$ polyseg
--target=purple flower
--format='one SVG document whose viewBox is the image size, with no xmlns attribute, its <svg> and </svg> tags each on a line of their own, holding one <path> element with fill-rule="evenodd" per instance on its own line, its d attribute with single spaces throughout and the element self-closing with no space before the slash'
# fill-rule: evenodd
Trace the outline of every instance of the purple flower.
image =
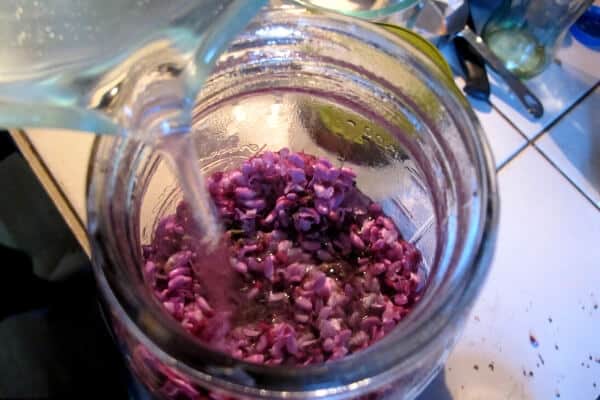
<svg viewBox="0 0 600 400">
<path fill-rule="evenodd" d="M 189 205 L 181 201 L 176 211 L 159 222 L 151 243 L 142 247 L 144 277 L 168 313 L 181 323 L 182 327 L 209 345 L 248 362 L 269 365 L 305 365 L 337 359 L 365 348 L 385 335 L 415 306 L 425 287 L 425 277 L 419 269 L 421 255 L 415 247 L 402 239 L 392 220 L 384 214 L 381 206 L 373 202 L 356 187 L 355 173 L 347 167 L 336 168 L 327 160 L 283 149 L 278 152 L 264 152 L 244 162 L 237 169 L 215 172 L 207 179 L 207 186 L 225 225 L 224 247 L 231 260 L 230 266 L 216 265 L 207 257 L 193 222 Z M 193 393 L 175 377 L 163 380 L 164 392 L 175 397 Z M 224 399 L 211 393 L 203 398 Z"/>
<path fill-rule="evenodd" d="M 165 264 L 165 269 L 167 272 L 173 269 L 181 267 L 189 267 L 190 263 L 191 263 L 192 253 L 191 251 L 182 251 L 174 254 L 169 257 Z"/>
<path fill-rule="evenodd" d="M 302 207 L 293 216 L 294 222 L 297 230 L 303 232 L 310 230 L 313 225 L 319 224 L 320 220 L 320 215 L 316 210 L 312 208 Z"/>
<path fill-rule="evenodd" d="M 283 301 L 287 299 L 287 296 L 285 292 L 280 292 L 276 293 L 270 292 L 268 298 L 268 302 L 273 303 Z"/>
<path fill-rule="evenodd" d="M 267 279 L 271 280 L 273 279 L 274 271 L 274 257 L 273 255 L 269 255 L 265 258 L 263 271 L 265 276 Z"/>
<path fill-rule="evenodd" d="M 254 199 L 257 195 L 257 193 L 253 190 L 247 187 L 239 187 L 235 188 L 235 194 L 238 199 L 245 200 Z"/>
<path fill-rule="evenodd" d="M 329 199 L 333 196 L 334 192 L 334 188 L 332 187 L 326 187 L 320 184 L 315 184 L 313 187 L 316 197 L 324 199 Z"/>
<path fill-rule="evenodd" d="M 315 203 L 315 208 L 318 213 L 322 215 L 328 215 L 330 211 L 330 209 L 326 202 L 318 200 Z"/>
<path fill-rule="evenodd" d="M 302 240 L 300 243 L 302 248 L 308 251 L 313 252 L 314 252 L 321 248 L 321 243 L 316 241 Z"/>
<path fill-rule="evenodd" d="M 331 338 L 335 336 L 339 331 L 341 329 L 340 326 L 339 322 L 336 323 L 332 322 L 337 320 L 321 320 L 319 327 L 320 338 L 323 339 Z"/>
<path fill-rule="evenodd" d="M 296 313 L 294 316 L 295 321 L 296 321 L 303 324 L 307 323 L 310 321 L 310 317 L 308 314 Z"/>
<path fill-rule="evenodd" d="M 304 164 L 304 159 L 297 153 L 292 153 L 287 157 L 287 161 L 288 161 L 295 166 L 300 168 L 304 168 L 305 162 Z"/>
<path fill-rule="evenodd" d="M 260 354 L 254 354 L 252 355 L 247 357 L 245 360 L 251 363 L 253 363 L 262 364 L 264 361 L 264 355 Z"/>
<path fill-rule="evenodd" d="M 368 334 L 364 331 L 359 331 L 351 337 L 349 341 L 349 346 L 355 348 L 361 348 L 367 345 L 369 340 L 369 338 Z"/>
<path fill-rule="evenodd" d="M 314 177 L 319 181 L 327 181 L 329 177 L 329 167 L 328 167 L 322 163 L 318 162 L 320 163 L 317 163 L 313 166 L 314 170 Z"/>
<path fill-rule="evenodd" d="M 253 244 L 249 245 L 244 245 L 239 252 L 239 254 L 241 257 L 245 257 L 248 253 L 257 251 L 258 250 L 258 246 L 256 244 Z"/>
<path fill-rule="evenodd" d="M 189 276 L 191 273 L 191 269 L 188 267 L 177 267 L 169 272 L 168 277 L 168 279 L 172 279 L 181 275 Z"/>
<path fill-rule="evenodd" d="M 295 184 L 301 184 L 306 182 L 306 176 L 304 170 L 299 168 L 298 168 L 293 167 L 288 169 L 288 173 L 291 179 L 291 181 Z"/>
<path fill-rule="evenodd" d="M 266 203 L 264 199 L 256 199 L 252 200 L 246 200 L 241 203 L 246 207 L 246 208 L 260 210 L 264 209 L 266 207 Z"/>
<path fill-rule="evenodd" d="M 296 306 L 302 310 L 307 311 L 311 311 L 313 306 L 311 302 L 308 298 L 302 296 L 297 298 L 296 297 L 295 302 Z"/>
<path fill-rule="evenodd" d="M 285 270 L 284 275 L 286 282 L 301 282 L 305 274 L 306 268 L 303 264 L 297 263 L 293 263 L 288 266 Z"/>
<path fill-rule="evenodd" d="M 248 268 L 247 264 L 241 261 L 236 261 L 238 262 L 234 262 L 233 265 L 234 269 L 238 272 L 244 274 L 248 272 Z"/>
<path fill-rule="evenodd" d="M 169 289 L 174 291 L 190 285 L 192 282 L 192 278 L 188 276 L 185 276 L 179 275 L 169 281 L 168 286 Z"/>
<path fill-rule="evenodd" d="M 364 250 L 365 246 L 364 242 L 363 241 L 355 232 L 351 232 L 350 236 L 350 240 L 353 246 L 360 250 Z"/>
</svg>

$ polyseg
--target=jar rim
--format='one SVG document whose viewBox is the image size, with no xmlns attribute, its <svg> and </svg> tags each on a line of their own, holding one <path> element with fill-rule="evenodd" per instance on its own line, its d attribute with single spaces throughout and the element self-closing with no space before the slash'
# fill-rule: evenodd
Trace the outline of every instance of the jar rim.
<svg viewBox="0 0 600 400">
<path fill-rule="evenodd" d="M 295 0 L 296 3 L 311 8 L 333 12 L 338 12 L 342 14 L 368 20 L 373 20 L 387 17 L 392 14 L 406 10 L 418 4 L 419 0 L 401 0 L 392 5 L 373 10 L 342 10 L 331 7 L 325 7 L 314 4 L 314 2 L 310 0 Z"/>
<path fill-rule="evenodd" d="M 462 293 L 454 293 L 451 302 L 446 302 L 443 308 L 435 312 L 439 319 L 421 322 L 399 335 L 390 335 L 371 347 L 357 353 L 333 362 L 296 368 L 267 366 L 252 364 L 241 361 L 204 347 L 196 355 L 184 354 L 178 343 L 161 346 L 146 334 L 137 317 L 137 324 L 131 313 L 116 296 L 115 289 L 98 263 L 93 263 L 100 287 L 111 307 L 120 310 L 121 316 L 139 341 L 148 347 L 170 365 L 175 365 L 183 371 L 205 382 L 208 387 L 220 388 L 251 396 L 253 388 L 257 394 L 265 394 L 264 388 L 246 386 L 242 383 L 246 377 L 264 382 L 268 378 L 280 380 L 278 387 L 285 387 L 286 391 L 267 393 L 273 397 L 304 399 L 318 397 L 337 398 L 348 391 L 340 391 L 339 387 L 323 387 L 324 382 L 318 378 L 328 371 L 342 372 L 338 385 L 350 386 L 352 391 L 365 392 L 393 377 L 394 359 L 404 360 L 412 358 L 422 347 L 427 346 L 452 323 L 457 313 L 470 307 L 484 280 L 494 250 L 498 213 L 498 202 L 496 186 L 495 170 L 491 154 L 480 127 L 472 110 L 465 109 L 467 119 L 472 123 L 472 129 L 467 132 L 475 150 L 474 157 L 481 191 L 479 224 L 476 228 L 477 241 L 471 249 L 461 249 L 468 255 L 462 259 L 466 283 Z M 396 51 L 402 48 L 401 41 L 373 25 L 341 16 L 327 16 L 342 22 L 356 25 L 367 32 L 387 36 L 389 46 L 396 47 Z M 372 363 L 374 354 L 385 355 L 376 371 L 365 371 L 364 366 Z M 91 162 L 88 177 L 88 199 L 92 198 L 92 177 L 95 165 Z M 96 159 L 102 138 L 96 138 L 90 160 Z M 207 362 L 195 363 L 197 356 L 206 357 L 216 363 L 207 369 Z M 180 343 L 190 344 L 195 342 L 187 339 L 183 329 L 179 329 Z M 409 348 L 400 345 L 412 336 L 418 343 Z M 215 365 L 222 365 L 221 376 L 216 371 Z M 88 209 L 95 207 L 93 201 L 88 201 Z M 317 382 L 314 386 L 306 385 L 311 382 Z M 456 97 L 457 93 L 453 92 L 448 95 Z M 94 246 L 97 254 L 101 250 Z M 95 229 L 90 225 L 90 232 Z"/>
</svg>

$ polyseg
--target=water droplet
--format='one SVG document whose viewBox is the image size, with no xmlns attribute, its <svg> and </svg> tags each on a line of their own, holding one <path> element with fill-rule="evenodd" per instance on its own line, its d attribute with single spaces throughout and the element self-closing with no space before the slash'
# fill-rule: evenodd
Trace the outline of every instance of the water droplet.
<svg viewBox="0 0 600 400">
<path fill-rule="evenodd" d="M 53 29 L 49 26 L 46 26 L 45 29 L 46 32 L 50 33 L 52 30 Z"/>
<path fill-rule="evenodd" d="M 348 121 L 347 119 L 347 123 L 351 126 L 354 127 L 356 126 L 356 122 L 353 120 L 349 119 Z"/>
<path fill-rule="evenodd" d="M 17 42 L 19 46 L 23 45 L 23 44 L 27 38 L 27 33 L 24 31 L 21 31 L 17 37 Z"/>
<path fill-rule="evenodd" d="M 63 35 L 61 34 L 58 35 L 58 40 L 61 41 L 64 39 Z"/>
<path fill-rule="evenodd" d="M 54 32 L 50 32 L 49 35 L 49 36 L 52 40 L 55 36 Z"/>
</svg>

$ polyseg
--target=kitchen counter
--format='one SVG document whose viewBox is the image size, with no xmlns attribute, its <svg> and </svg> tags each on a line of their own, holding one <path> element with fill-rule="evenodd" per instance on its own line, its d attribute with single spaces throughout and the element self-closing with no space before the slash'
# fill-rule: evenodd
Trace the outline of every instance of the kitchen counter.
<svg viewBox="0 0 600 400">
<path fill-rule="evenodd" d="M 495 157 L 498 170 L 501 202 L 501 217 L 496 251 L 489 277 L 473 309 L 461 340 L 451 354 L 443 372 L 422 396 L 423 400 L 445 400 L 546 399 L 555 398 L 592 400 L 600 398 L 600 211 L 600 75 L 600 52 L 589 51 L 568 36 L 555 64 L 541 75 L 528 83 L 544 104 L 547 112 L 541 120 L 533 120 L 524 114 L 514 97 L 492 75 L 493 93 L 490 104 L 476 101 L 472 104 L 483 126 Z M 85 235 L 85 179 L 94 136 L 62 131 L 27 130 L 12 133 L 18 146 L 85 250 L 89 253 L 89 244 Z"/>
</svg>

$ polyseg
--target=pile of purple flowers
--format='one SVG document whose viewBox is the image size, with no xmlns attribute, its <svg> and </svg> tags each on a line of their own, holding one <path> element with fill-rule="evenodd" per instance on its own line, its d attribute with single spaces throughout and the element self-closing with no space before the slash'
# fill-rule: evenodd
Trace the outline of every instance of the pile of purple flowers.
<svg viewBox="0 0 600 400">
<path fill-rule="evenodd" d="M 208 179 L 208 188 L 226 228 L 224 242 L 231 262 L 220 280 L 215 281 L 201 269 L 205 262 L 188 206 L 181 202 L 175 214 L 160 221 L 151 244 L 144 248 L 146 278 L 167 311 L 191 333 L 233 356 L 250 362 L 271 365 L 305 365 L 333 360 L 368 347 L 388 333 L 408 314 L 420 297 L 424 284 L 419 268 L 421 254 L 414 246 L 403 240 L 391 219 L 385 215 L 380 207 L 357 189 L 354 172 L 346 167 L 336 168 L 326 160 L 283 149 L 278 152 L 264 152 L 244 162 L 239 168 L 215 173 Z M 220 291 L 234 291 L 225 302 L 214 294 L 216 285 Z"/>
</svg>

